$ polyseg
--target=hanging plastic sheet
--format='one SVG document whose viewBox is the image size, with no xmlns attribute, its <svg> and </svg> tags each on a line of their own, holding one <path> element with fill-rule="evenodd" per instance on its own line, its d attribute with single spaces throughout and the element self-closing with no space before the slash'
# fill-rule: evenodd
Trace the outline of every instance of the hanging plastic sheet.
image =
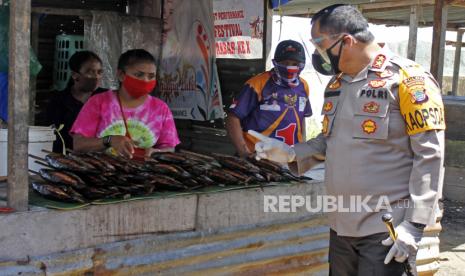
<svg viewBox="0 0 465 276">
<path fill-rule="evenodd" d="M 160 49 L 161 41 L 161 23 L 159 19 L 144 17 L 146 18 L 141 18 L 130 16 L 126 16 L 128 17 L 123 17 L 122 42 L 122 52 L 132 49 L 141 48 L 146 50 L 152 54 L 157 61 L 159 59 L 161 48 Z"/>
<path fill-rule="evenodd" d="M 101 59 L 103 64 L 104 76 L 102 80 L 102 87 L 105 87 L 115 89 L 119 86 L 118 80 L 116 76 L 117 72 L 117 65 L 118 59 L 122 51 L 122 40 L 121 36 L 122 24 L 121 18 L 117 13 L 111 12 L 93 11 L 91 24 L 85 26 L 84 35 L 84 40 L 85 48 L 96 53 Z"/>
</svg>

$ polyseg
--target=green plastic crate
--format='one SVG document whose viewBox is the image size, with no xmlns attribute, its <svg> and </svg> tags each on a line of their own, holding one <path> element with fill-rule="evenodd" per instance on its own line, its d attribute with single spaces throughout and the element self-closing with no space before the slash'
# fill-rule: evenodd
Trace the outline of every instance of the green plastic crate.
<svg viewBox="0 0 465 276">
<path fill-rule="evenodd" d="M 63 90 L 67 85 L 69 79 L 71 75 L 71 71 L 68 64 L 69 58 L 76 52 L 83 50 L 84 37 L 80 35 L 57 35 L 56 40 L 54 60 L 53 77 L 53 89 L 58 90 Z"/>
</svg>

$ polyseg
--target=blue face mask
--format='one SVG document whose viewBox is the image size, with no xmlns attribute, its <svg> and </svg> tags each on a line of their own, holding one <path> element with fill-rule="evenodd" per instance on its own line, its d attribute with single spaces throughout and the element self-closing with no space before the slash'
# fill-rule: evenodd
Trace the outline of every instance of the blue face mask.
<svg viewBox="0 0 465 276">
<path fill-rule="evenodd" d="M 273 60 L 275 81 L 278 85 L 282 85 L 290 87 L 294 87 L 298 86 L 300 82 L 299 77 L 300 74 L 304 67 L 303 63 L 299 64 L 299 66 L 288 66 L 282 65 Z"/>
</svg>

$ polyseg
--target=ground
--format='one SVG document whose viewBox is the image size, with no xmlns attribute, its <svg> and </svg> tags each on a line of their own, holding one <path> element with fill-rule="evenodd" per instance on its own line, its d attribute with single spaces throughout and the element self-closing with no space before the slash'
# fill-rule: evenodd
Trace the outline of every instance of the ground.
<svg viewBox="0 0 465 276">
<path fill-rule="evenodd" d="M 443 229 L 440 235 L 440 248 L 441 252 L 440 257 L 441 262 L 439 271 L 434 276 L 448 276 L 465 275 L 465 203 L 461 202 L 446 200 L 444 203 L 444 216 L 441 222 Z"/>
</svg>

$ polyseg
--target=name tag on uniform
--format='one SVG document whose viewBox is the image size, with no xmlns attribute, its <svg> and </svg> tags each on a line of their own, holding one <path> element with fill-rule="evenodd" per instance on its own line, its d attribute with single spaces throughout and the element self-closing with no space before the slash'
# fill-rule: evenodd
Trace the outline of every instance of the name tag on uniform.
<svg viewBox="0 0 465 276">
<path fill-rule="evenodd" d="M 307 102 L 307 98 L 305 97 L 299 97 L 299 112 L 303 112 L 305 109 L 306 104 Z"/>
<path fill-rule="evenodd" d="M 279 104 L 263 104 L 261 105 L 260 106 L 260 110 L 267 111 L 281 111 L 281 108 Z"/>
</svg>

